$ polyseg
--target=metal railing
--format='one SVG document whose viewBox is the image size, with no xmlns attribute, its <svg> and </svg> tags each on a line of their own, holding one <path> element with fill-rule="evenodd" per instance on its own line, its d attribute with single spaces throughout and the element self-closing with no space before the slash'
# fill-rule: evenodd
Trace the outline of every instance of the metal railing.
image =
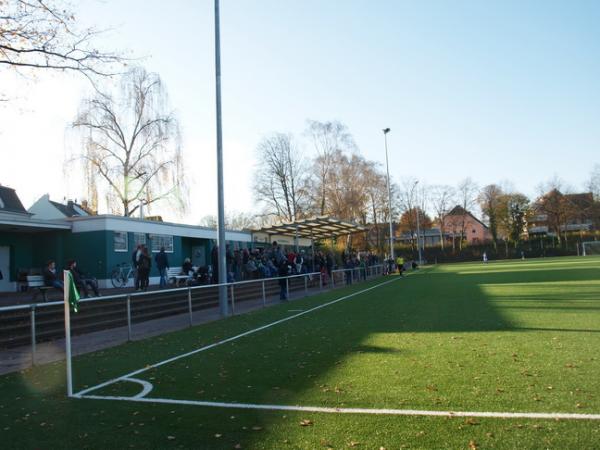
<svg viewBox="0 0 600 450">
<path fill-rule="evenodd" d="M 166 289 L 144 292 L 125 293 L 82 299 L 78 303 L 99 303 L 114 300 L 124 299 L 126 308 L 127 330 L 127 340 L 131 342 L 133 333 L 132 312 L 131 301 L 136 298 L 146 298 L 156 295 L 161 295 L 173 293 L 185 293 L 187 298 L 187 313 L 189 317 L 189 327 L 193 326 L 193 309 L 192 292 L 224 286 L 229 287 L 229 300 L 231 304 L 231 314 L 235 315 L 235 288 L 246 285 L 261 284 L 262 306 L 267 307 L 267 296 L 266 283 L 278 281 L 285 279 L 286 285 L 286 291 L 289 295 L 290 287 L 290 280 L 303 278 L 304 284 L 304 295 L 308 297 L 309 283 L 319 278 L 318 292 L 324 291 L 324 284 L 331 284 L 331 289 L 336 287 L 335 275 L 341 273 L 346 279 L 346 285 L 361 279 L 366 280 L 373 277 L 383 275 L 383 265 L 375 265 L 370 267 L 332 270 L 330 279 L 328 283 L 324 283 L 323 272 L 314 272 L 283 277 L 275 277 L 216 284 Z M 30 320 L 30 339 L 32 365 L 36 365 L 36 349 L 37 343 L 36 310 L 53 306 L 64 306 L 64 301 L 57 301 L 0 307 L 0 314 L 11 311 L 29 310 Z M 339 286 L 344 285 L 338 282 Z"/>
</svg>

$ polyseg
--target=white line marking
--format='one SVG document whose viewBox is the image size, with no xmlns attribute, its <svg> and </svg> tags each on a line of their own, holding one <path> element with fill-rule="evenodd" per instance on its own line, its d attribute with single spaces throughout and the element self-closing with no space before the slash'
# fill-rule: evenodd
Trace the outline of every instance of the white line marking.
<svg viewBox="0 0 600 450">
<path fill-rule="evenodd" d="M 90 392 L 107 386 L 147 371 L 175 361 L 213 348 L 233 341 L 266 329 L 325 307 L 361 294 L 393 282 L 399 280 L 401 277 L 395 277 L 392 279 L 339 298 L 334 300 L 309 309 L 254 329 L 200 348 L 194 350 L 162 361 L 145 367 L 97 385 L 83 390 L 72 396 L 80 398 Z"/>
<path fill-rule="evenodd" d="M 431 411 L 427 410 L 393 409 L 347 408 L 343 408 L 308 406 L 278 405 L 233 403 L 153 398 L 147 398 L 87 395 L 80 398 L 103 400 L 110 400 L 182 405 L 227 408 L 263 410 L 290 411 L 325 413 L 350 414 L 386 415 L 413 416 L 469 417 L 514 419 L 519 418 L 525 419 L 600 420 L 600 414 L 556 413 L 510 412 Z"/>
<path fill-rule="evenodd" d="M 134 396 L 134 398 L 140 398 L 144 397 L 149 393 L 151 392 L 153 388 L 153 384 L 145 380 L 138 379 L 134 378 L 124 378 L 123 381 L 128 381 L 140 384 L 142 385 L 143 389 L 141 392 Z"/>
<path fill-rule="evenodd" d="M 292 310 L 288 310 L 288 312 L 301 312 L 305 310 L 300 309 L 294 309 Z"/>
</svg>

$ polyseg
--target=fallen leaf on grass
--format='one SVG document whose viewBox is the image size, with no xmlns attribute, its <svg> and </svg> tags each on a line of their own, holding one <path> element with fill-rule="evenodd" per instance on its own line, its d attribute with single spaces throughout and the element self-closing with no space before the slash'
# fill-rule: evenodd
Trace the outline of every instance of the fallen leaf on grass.
<svg viewBox="0 0 600 450">
<path fill-rule="evenodd" d="M 261 426 L 253 426 L 252 429 L 254 431 L 259 431 L 263 429 Z"/>
<path fill-rule="evenodd" d="M 477 421 L 473 418 L 467 418 L 464 423 L 468 425 L 479 425 L 479 422 Z"/>
<path fill-rule="evenodd" d="M 239 443 L 235 445 L 234 448 L 235 449 L 242 449 L 241 443 L 240 445 Z"/>
<path fill-rule="evenodd" d="M 351 440 L 348 444 L 349 447 L 355 447 L 361 444 L 359 443 L 361 442 L 352 441 Z"/>
<path fill-rule="evenodd" d="M 222 437 L 222 434 L 218 434 L 218 433 L 214 435 L 215 438 L 219 438 Z"/>
<path fill-rule="evenodd" d="M 174 440 L 177 438 L 174 436 L 170 435 L 166 437 L 168 438 L 166 439 L 170 440 Z"/>
<path fill-rule="evenodd" d="M 468 445 L 470 450 L 476 450 L 478 449 L 478 445 L 475 440 L 470 440 Z"/>
<path fill-rule="evenodd" d="M 313 425 L 313 422 L 311 420 L 307 419 L 304 419 L 300 421 L 300 426 L 309 426 Z"/>
</svg>

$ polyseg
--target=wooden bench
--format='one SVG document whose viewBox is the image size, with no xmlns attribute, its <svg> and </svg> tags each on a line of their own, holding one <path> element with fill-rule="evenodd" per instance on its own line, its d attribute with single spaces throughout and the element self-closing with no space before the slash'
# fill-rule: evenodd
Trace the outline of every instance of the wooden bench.
<svg viewBox="0 0 600 450">
<path fill-rule="evenodd" d="M 189 278 L 189 276 L 185 274 L 182 274 L 182 267 L 170 267 L 167 272 L 167 278 L 169 281 L 173 280 L 173 284 L 177 286 L 179 286 L 181 281 L 187 281 Z"/>
<path fill-rule="evenodd" d="M 43 298 L 44 302 L 48 301 L 47 295 L 47 291 L 55 288 L 48 286 L 46 286 L 44 282 L 44 277 L 41 275 L 27 275 L 26 280 L 27 278 L 27 288 L 35 288 L 38 290 L 34 293 L 33 300 L 34 300 L 40 292 Z"/>
</svg>

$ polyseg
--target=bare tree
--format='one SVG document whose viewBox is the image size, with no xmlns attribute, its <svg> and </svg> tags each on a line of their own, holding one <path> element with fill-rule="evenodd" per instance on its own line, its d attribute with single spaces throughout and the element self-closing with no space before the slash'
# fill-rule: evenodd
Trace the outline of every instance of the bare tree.
<svg viewBox="0 0 600 450">
<path fill-rule="evenodd" d="M 186 209 L 186 192 L 178 123 L 172 112 L 168 111 L 166 89 L 157 74 L 147 72 L 141 68 L 134 68 L 122 77 L 120 89 L 115 92 L 98 93 L 94 96 L 83 101 L 73 127 L 80 131 L 85 141 L 85 152 L 81 155 L 88 174 L 88 188 L 95 191 L 104 190 L 107 196 L 109 210 L 118 210 L 125 216 L 131 216 L 139 207 L 152 205 L 159 200 L 168 199 L 180 212 Z"/>
<path fill-rule="evenodd" d="M 487 219 L 494 246 L 496 249 L 498 236 L 498 229 L 499 213 L 501 206 L 501 199 L 504 193 L 498 185 L 494 184 L 491 184 L 484 187 L 479 194 L 478 200 L 482 213 Z"/>
<path fill-rule="evenodd" d="M 318 214 L 325 215 L 327 208 L 327 183 L 330 178 L 331 173 L 335 170 L 335 161 L 339 159 L 339 154 L 348 151 L 354 151 L 356 147 L 352 136 L 345 125 L 337 121 L 320 122 L 313 120 L 308 120 L 306 134 L 310 139 L 316 152 L 316 156 L 313 162 L 316 191 L 314 194 L 314 203 Z"/>
<path fill-rule="evenodd" d="M 242 230 L 251 229 L 258 225 L 255 216 L 249 213 L 243 212 L 227 212 L 225 215 L 225 228 L 231 230 Z M 210 228 L 217 228 L 218 223 L 217 216 L 213 215 L 206 215 L 200 219 L 200 225 Z"/>
<path fill-rule="evenodd" d="M 437 217 L 439 228 L 441 248 L 444 249 L 445 239 L 445 222 L 446 216 L 450 209 L 456 203 L 455 190 L 451 186 L 443 185 L 436 185 L 431 187 L 430 203 Z"/>
<path fill-rule="evenodd" d="M 114 74 L 117 64 L 123 61 L 119 54 L 104 52 L 94 46 L 93 42 L 99 31 L 90 28 L 78 31 L 75 15 L 68 3 L 58 0 L 5 0 L 0 2 L 0 65 L 18 70 L 39 69 L 77 72 L 89 78 Z"/>
<path fill-rule="evenodd" d="M 306 162 L 296 147 L 291 135 L 282 133 L 276 133 L 260 141 L 257 149 L 259 162 L 253 188 L 255 199 L 266 206 L 266 213 L 283 220 L 292 221 L 302 217 L 307 206 L 308 195 L 307 188 L 308 177 L 306 167 Z"/>
<path fill-rule="evenodd" d="M 462 250 L 463 240 L 466 235 L 466 230 L 468 218 L 468 212 L 470 212 L 473 206 L 475 206 L 478 194 L 478 185 L 469 177 L 460 182 L 458 185 L 457 192 L 458 199 L 463 210 L 460 233 L 461 238 L 459 242 L 459 249 Z"/>
<path fill-rule="evenodd" d="M 595 164 L 594 168 L 590 174 L 590 178 L 586 183 L 586 188 L 593 194 L 595 201 L 600 201 L 600 164 Z"/>
<path fill-rule="evenodd" d="M 411 235 L 411 244 L 414 249 L 414 237 L 416 234 L 416 223 L 417 219 L 416 212 L 419 208 L 416 208 L 421 205 L 419 198 L 419 189 L 417 188 L 419 181 L 412 177 L 410 177 L 402 180 L 397 197 L 401 214 L 409 213 L 407 220 L 408 228 Z"/>
<path fill-rule="evenodd" d="M 364 224 L 370 222 L 375 232 L 375 246 L 379 254 L 383 255 L 383 244 L 380 224 L 386 223 L 389 219 L 389 207 L 388 202 L 386 176 L 374 162 L 368 162 L 363 174 L 364 188 L 366 194 L 367 202 L 365 213 Z"/>
</svg>

